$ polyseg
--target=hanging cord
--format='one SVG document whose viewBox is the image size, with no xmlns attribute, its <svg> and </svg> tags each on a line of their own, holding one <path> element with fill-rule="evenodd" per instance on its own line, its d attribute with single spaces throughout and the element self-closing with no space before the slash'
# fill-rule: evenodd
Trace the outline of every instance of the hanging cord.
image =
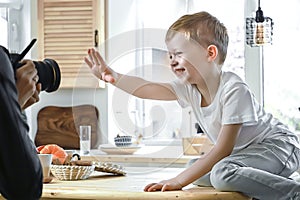
<svg viewBox="0 0 300 200">
<path fill-rule="evenodd" d="M 258 0 L 258 10 L 256 12 L 256 16 L 255 20 L 257 23 L 261 23 L 264 22 L 264 18 L 263 11 L 261 9 L 260 4 L 260 0 Z"/>
</svg>

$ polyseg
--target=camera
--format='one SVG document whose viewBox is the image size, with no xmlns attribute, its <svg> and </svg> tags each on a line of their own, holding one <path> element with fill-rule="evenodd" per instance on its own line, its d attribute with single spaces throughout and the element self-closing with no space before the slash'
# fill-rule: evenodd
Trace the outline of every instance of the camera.
<svg viewBox="0 0 300 200">
<path fill-rule="evenodd" d="M 59 66 L 55 60 L 51 59 L 45 59 L 42 61 L 33 61 L 39 77 L 38 83 L 41 83 L 42 87 L 42 91 L 51 92 L 52 92 L 56 91 L 59 87 L 61 79 L 61 75 Z M 25 49 L 21 54 L 13 53 L 9 53 L 10 57 L 10 60 L 15 71 L 19 68 L 22 67 L 22 64 L 18 62 L 21 61 L 37 40 L 35 39 L 34 38 L 31 42 Z"/>
</svg>

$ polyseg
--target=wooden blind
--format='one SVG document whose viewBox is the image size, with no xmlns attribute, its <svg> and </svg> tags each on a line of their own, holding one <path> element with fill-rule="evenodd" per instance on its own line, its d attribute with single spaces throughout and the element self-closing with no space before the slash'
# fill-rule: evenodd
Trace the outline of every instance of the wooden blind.
<svg viewBox="0 0 300 200">
<path fill-rule="evenodd" d="M 84 63 L 83 59 L 87 54 L 87 50 L 95 45 L 95 31 L 99 32 L 98 33 L 97 41 L 99 45 L 104 42 L 104 15 L 105 7 L 104 0 L 38 0 L 38 20 L 39 34 L 38 38 L 39 44 L 39 59 L 50 58 L 56 60 L 61 69 L 61 83 L 60 88 L 87 87 L 98 87 L 99 85 L 98 81 L 91 73 L 88 68 Z"/>
</svg>

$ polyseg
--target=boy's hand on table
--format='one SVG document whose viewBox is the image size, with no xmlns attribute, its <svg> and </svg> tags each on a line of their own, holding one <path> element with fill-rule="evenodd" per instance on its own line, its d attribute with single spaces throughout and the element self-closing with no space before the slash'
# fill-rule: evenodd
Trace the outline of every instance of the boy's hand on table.
<svg viewBox="0 0 300 200">
<path fill-rule="evenodd" d="M 174 178 L 172 178 L 172 179 L 160 181 L 159 183 L 151 183 L 147 185 L 144 189 L 145 192 L 152 192 L 160 190 L 160 191 L 164 192 L 165 191 L 180 190 L 184 187 Z"/>
</svg>

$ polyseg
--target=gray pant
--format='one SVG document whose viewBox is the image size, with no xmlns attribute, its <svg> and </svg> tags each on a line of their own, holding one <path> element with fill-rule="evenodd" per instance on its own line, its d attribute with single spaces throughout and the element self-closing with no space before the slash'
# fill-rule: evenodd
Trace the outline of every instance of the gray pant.
<svg viewBox="0 0 300 200">
<path fill-rule="evenodd" d="M 300 183 L 288 178 L 290 175 L 300 167 L 300 150 L 293 145 L 285 141 L 277 139 L 267 139 L 261 143 L 252 145 L 223 159 L 216 164 L 209 173 L 194 182 L 193 184 L 201 186 L 212 186 L 218 190 L 223 191 L 236 191 L 241 192 L 248 196 L 258 199 L 263 200 L 300 200 Z M 192 160 L 188 165 L 190 165 L 196 160 Z"/>
</svg>

